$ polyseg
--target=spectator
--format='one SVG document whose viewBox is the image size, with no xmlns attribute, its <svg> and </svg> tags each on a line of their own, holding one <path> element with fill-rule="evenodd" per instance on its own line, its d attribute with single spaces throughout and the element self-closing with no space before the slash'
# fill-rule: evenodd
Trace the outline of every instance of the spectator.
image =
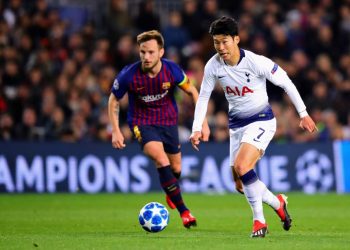
<svg viewBox="0 0 350 250">
<path fill-rule="evenodd" d="M 183 51 L 182 50 L 190 41 L 190 37 L 186 29 L 182 24 L 182 18 L 179 12 L 175 11 L 172 11 L 169 15 L 169 24 L 164 28 L 162 32 L 164 36 L 166 50 L 169 48 L 175 48 L 179 51 Z"/>
<path fill-rule="evenodd" d="M 43 139 L 44 135 L 44 130 L 37 126 L 37 116 L 35 110 L 31 107 L 25 107 L 23 111 L 21 123 L 16 127 L 15 135 L 15 139 L 19 140 L 23 140 L 30 141 L 39 140 Z"/>
<path fill-rule="evenodd" d="M 199 20 L 202 20 L 202 15 L 199 9 L 198 2 L 197 0 L 183 0 L 183 8 L 181 12 L 182 19 L 183 23 L 183 28 L 184 26 L 187 30 L 191 40 L 198 42 L 200 41 L 203 36 L 206 32 L 206 31 L 201 29 L 201 27 L 198 27 L 198 24 Z"/>
<path fill-rule="evenodd" d="M 139 5 L 139 15 L 136 17 L 135 22 L 136 27 L 138 31 L 138 32 L 142 32 L 155 29 L 156 30 L 160 30 L 161 26 L 160 24 L 160 20 L 159 16 L 155 13 L 154 6 L 154 1 L 152 0 L 142 0 Z"/>
<path fill-rule="evenodd" d="M 276 142 L 325 141 L 337 138 L 349 138 L 347 131 L 349 126 L 348 116 L 350 103 L 350 10 L 349 4 L 329 1 L 298 1 L 294 3 L 272 0 L 267 0 L 263 4 L 258 1 L 189 0 L 171 1 L 166 4 L 160 1 L 148 0 L 136 1 L 110 0 L 105 12 L 102 8 L 87 10 L 89 6 L 80 6 L 78 29 L 73 32 L 62 10 L 64 6 L 57 5 L 58 1 L 35 0 L 31 1 L 15 0 L 0 1 L 0 101 L 0 116 L 5 128 L 0 132 L 2 140 L 16 139 L 77 141 L 82 140 L 95 140 L 104 141 L 109 134 L 102 131 L 107 125 L 104 120 L 108 94 L 115 74 L 138 57 L 133 39 L 137 31 L 155 29 L 170 30 L 166 44 L 174 47 L 168 49 L 166 57 L 176 61 L 185 69 L 193 84 L 199 89 L 203 75 L 203 62 L 214 54 L 213 44 L 207 33 L 207 27 L 210 22 L 225 13 L 229 13 L 240 21 L 240 47 L 257 52 L 272 58 L 288 72 L 303 98 L 313 107 L 311 114 L 317 122 L 320 131 L 319 136 L 313 138 L 298 131 L 298 125 L 288 121 L 294 119 L 295 114 L 287 111 L 290 102 L 280 89 L 268 84 L 269 98 L 276 103 L 275 111 L 279 126 L 276 133 Z M 213 130 L 218 115 L 227 111 L 222 102 L 224 95 L 222 89 L 216 87 L 208 107 L 208 120 Z M 186 139 L 192 117 L 187 116 L 188 112 L 181 112 L 179 119 L 182 126 L 182 138 Z M 121 120 L 126 120 L 127 101 L 122 100 L 120 110 Z M 179 108 L 188 109 L 188 100 L 179 94 Z M 35 125 L 29 126 L 24 124 L 23 114 L 35 121 Z M 19 126 L 27 129 L 25 133 L 18 131 Z M 15 128 L 8 130 L 7 126 L 12 123 Z M 81 128 L 85 131 L 80 135 L 77 128 Z M 97 5 L 103 7 L 102 2 Z M 102 17 L 98 18 L 100 12 Z"/>
<path fill-rule="evenodd" d="M 4 114 L 0 115 L 0 140 L 6 141 L 10 141 L 14 139 L 15 134 L 14 127 L 14 122 L 11 115 L 8 113 L 2 113 Z"/>
</svg>

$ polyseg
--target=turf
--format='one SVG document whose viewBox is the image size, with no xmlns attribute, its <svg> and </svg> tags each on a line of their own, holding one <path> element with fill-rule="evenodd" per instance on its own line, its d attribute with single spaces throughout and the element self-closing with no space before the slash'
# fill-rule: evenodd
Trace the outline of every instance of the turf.
<svg viewBox="0 0 350 250">
<path fill-rule="evenodd" d="M 249 234 L 252 226 L 250 209 L 244 197 L 238 194 L 216 195 L 185 194 L 184 198 L 198 221 L 198 228 L 187 230 L 182 226 L 180 218 L 175 210 L 170 211 L 170 223 L 164 231 L 154 234 L 145 232 L 138 224 L 138 213 L 142 206 L 151 201 L 157 201 L 165 204 L 164 195 L 160 193 L 138 195 L 134 194 L 99 194 L 95 195 L 79 194 L 24 194 L 0 195 L 0 249 L 159 249 L 266 249 L 270 250 L 275 249 L 350 249 L 350 195 L 323 194 L 319 195 L 307 195 L 296 193 L 289 193 L 289 210 L 294 223 L 290 231 L 284 232 L 276 215 L 269 207 L 265 206 L 264 209 L 270 232 L 265 239 L 250 239 Z"/>
</svg>

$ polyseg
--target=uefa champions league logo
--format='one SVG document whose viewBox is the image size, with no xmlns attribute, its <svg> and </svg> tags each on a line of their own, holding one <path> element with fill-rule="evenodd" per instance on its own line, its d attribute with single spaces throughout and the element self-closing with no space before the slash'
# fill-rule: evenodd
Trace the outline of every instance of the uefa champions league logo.
<svg viewBox="0 0 350 250">
<path fill-rule="evenodd" d="M 113 83 L 113 88 L 116 90 L 120 89 L 119 88 L 119 83 L 117 79 L 115 79 Z"/>
<path fill-rule="evenodd" d="M 334 182 L 334 176 L 332 168 L 332 164 L 328 156 L 319 152 L 316 150 L 307 150 L 303 155 L 299 157 L 296 163 L 296 168 L 297 172 L 296 177 L 298 184 L 302 186 L 304 193 L 326 192 L 331 190 Z"/>
</svg>

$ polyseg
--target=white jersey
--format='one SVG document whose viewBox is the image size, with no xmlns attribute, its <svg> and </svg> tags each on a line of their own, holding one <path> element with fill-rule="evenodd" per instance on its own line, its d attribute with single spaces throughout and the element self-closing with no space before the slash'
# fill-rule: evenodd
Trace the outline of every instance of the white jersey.
<svg viewBox="0 0 350 250">
<path fill-rule="evenodd" d="M 307 115 L 306 108 L 296 88 L 284 70 L 271 60 L 265 57 L 246 50 L 240 49 L 240 59 L 236 66 L 227 65 L 221 57 L 217 54 L 210 59 L 205 66 L 204 75 L 198 100 L 196 105 L 194 121 L 192 131 L 201 131 L 202 125 L 206 114 L 208 102 L 216 83 L 220 84 L 224 92 L 229 105 L 229 114 L 230 128 L 239 127 L 243 126 L 257 120 L 265 120 L 274 118 L 268 101 L 268 97 L 266 89 L 266 78 L 275 85 L 282 87 L 290 97 L 300 116 L 303 117 Z"/>
</svg>

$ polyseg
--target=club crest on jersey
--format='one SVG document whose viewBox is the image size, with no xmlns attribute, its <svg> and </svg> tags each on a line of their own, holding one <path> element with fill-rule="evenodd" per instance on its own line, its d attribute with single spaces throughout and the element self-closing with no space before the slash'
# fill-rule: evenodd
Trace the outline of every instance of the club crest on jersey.
<svg viewBox="0 0 350 250">
<path fill-rule="evenodd" d="M 244 96 L 249 93 L 254 93 L 254 91 L 248 87 L 247 86 L 243 86 L 241 90 L 236 86 L 233 88 L 229 87 L 231 86 L 226 86 L 226 92 L 228 95 L 232 94 L 236 96 Z"/>
<path fill-rule="evenodd" d="M 166 90 L 170 88 L 171 87 L 171 83 L 169 82 L 163 82 L 162 85 L 162 89 Z"/>
<path fill-rule="evenodd" d="M 247 78 L 247 82 L 249 83 L 250 81 L 250 77 L 249 79 L 250 73 L 245 73 L 245 74 Z"/>
<path fill-rule="evenodd" d="M 119 83 L 117 79 L 115 79 L 113 83 L 113 88 L 116 90 L 120 89 L 119 88 Z"/>
</svg>

